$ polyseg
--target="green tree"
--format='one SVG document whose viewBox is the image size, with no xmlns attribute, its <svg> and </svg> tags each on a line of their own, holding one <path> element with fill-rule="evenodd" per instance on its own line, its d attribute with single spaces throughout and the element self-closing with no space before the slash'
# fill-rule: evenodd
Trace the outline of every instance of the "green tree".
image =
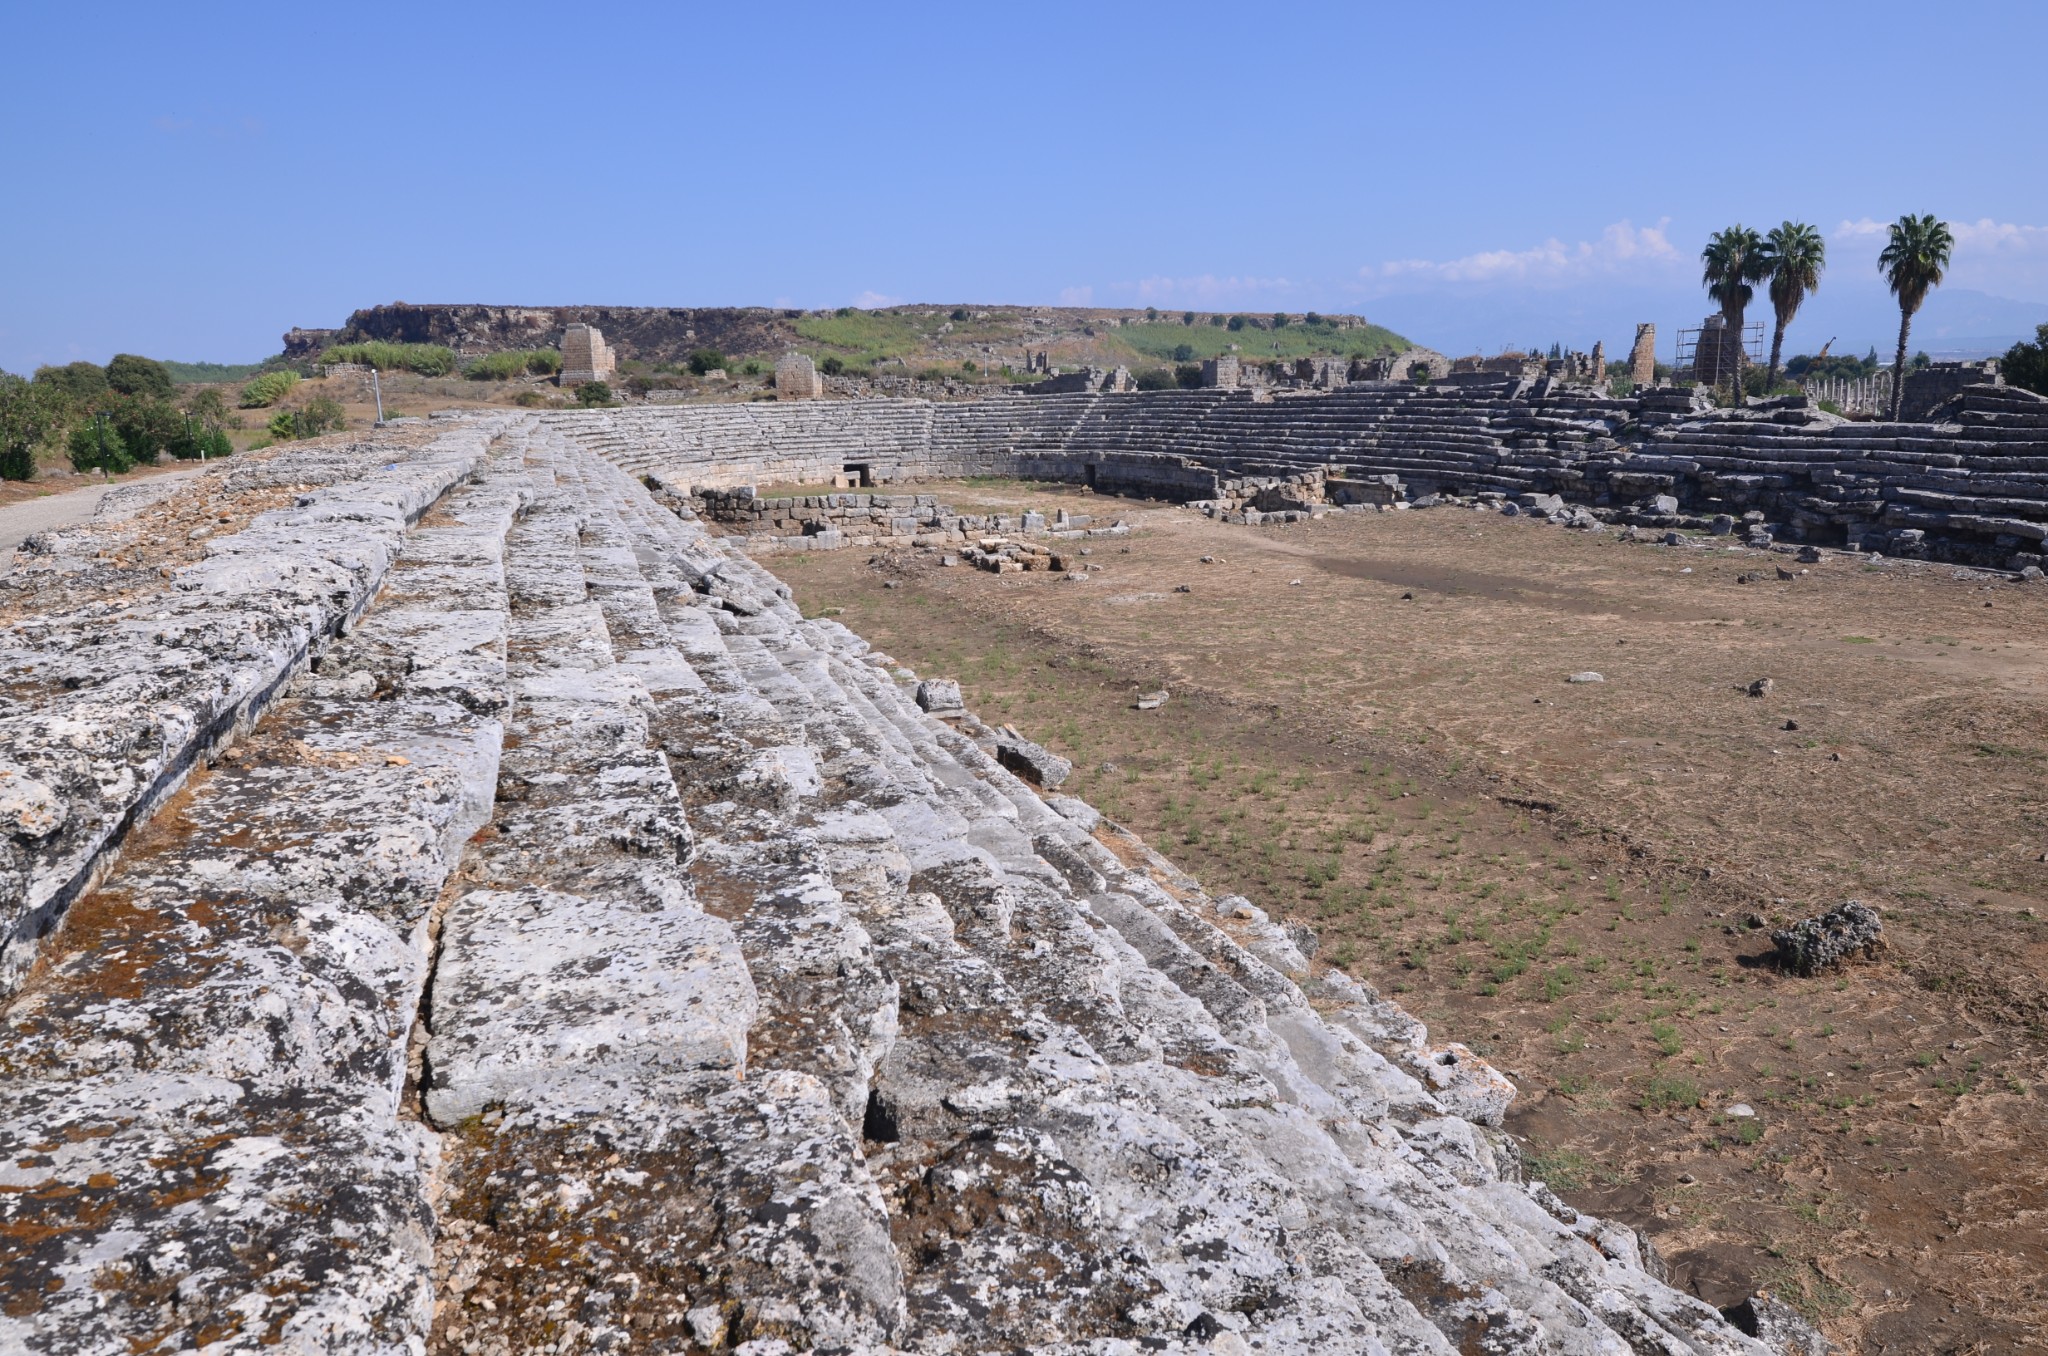
<svg viewBox="0 0 2048 1356">
<path fill-rule="evenodd" d="M 97 469 L 108 475 L 124 472 L 132 467 L 133 463 L 117 429 L 110 420 L 94 417 L 72 428 L 68 440 L 68 456 L 74 467 L 82 473 Z"/>
<path fill-rule="evenodd" d="M 1911 320 L 1931 290 L 1942 281 L 1952 256 L 1954 241 L 1948 225 L 1929 214 L 1917 216 L 1907 213 L 1889 227 L 1889 240 L 1877 263 L 1902 311 L 1894 368 L 1890 417 L 1894 422 L 1901 418 Z"/>
<path fill-rule="evenodd" d="M 1768 394 L 1777 384 L 1785 331 L 1808 295 L 1817 290 L 1826 264 L 1825 242 L 1819 231 L 1811 225 L 1787 220 L 1767 234 L 1763 243 L 1762 257 L 1776 320 L 1764 392 Z"/>
<path fill-rule="evenodd" d="M 574 390 L 579 405 L 591 408 L 607 406 L 613 404 L 613 391 L 607 383 L 600 381 L 593 381 L 580 384 Z"/>
<path fill-rule="evenodd" d="M 2030 343 L 2023 341 L 2015 344 L 2005 355 L 2002 366 L 2003 375 L 2009 384 L 2048 396 L 2048 323 L 2037 326 L 2035 342 Z"/>
<path fill-rule="evenodd" d="M 217 386 L 208 385 L 199 389 L 186 404 L 185 411 L 210 429 L 219 429 L 227 418 L 227 408 L 225 400 Z"/>
<path fill-rule="evenodd" d="M 106 383 L 115 391 L 126 395 L 168 400 L 175 396 L 175 386 L 162 363 L 135 354 L 116 354 L 106 367 Z"/>
<path fill-rule="evenodd" d="M 1271 318 L 1272 327 L 1276 330 L 1286 327 L 1290 322 L 1290 318 L 1286 312 L 1274 312 Z"/>
<path fill-rule="evenodd" d="M 1241 315 L 1233 315 L 1228 318 L 1227 325 L 1228 330 L 1235 332 L 1241 331 L 1245 328 L 1246 318 Z"/>
<path fill-rule="evenodd" d="M 72 415 L 75 405 L 67 393 L 51 383 L 30 382 L 12 374 L 0 373 L 0 479 L 27 480 L 34 475 L 36 449 L 57 434 Z"/>
<path fill-rule="evenodd" d="M 143 394 L 119 394 L 106 401 L 110 424 L 118 431 L 124 452 L 130 464 L 154 462 L 160 453 L 171 450 L 172 443 L 184 433 L 184 419 L 181 413 L 166 400 Z"/>
<path fill-rule="evenodd" d="M 1192 311 L 1187 311 L 1183 313 L 1182 320 L 1183 325 L 1190 327 L 1195 324 L 1196 314 Z"/>
<path fill-rule="evenodd" d="M 701 377 L 714 370 L 724 369 L 727 360 L 719 350 L 706 348 L 694 351 L 689 356 L 687 362 L 690 373 Z"/>
<path fill-rule="evenodd" d="M 105 370 L 90 362 L 78 361 L 61 367 L 47 366 L 38 368 L 34 375 L 34 382 L 40 386 L 47 386 L 63 393 L 81 406 L 88 405 L 104 396 L 108 389 Z"/>
<path fill-rule="evenodd" d="M 1754 293 L 1753 284 L 1765 276 L 1761 237 L 1753 230 L 1738 224 L 1718 232 L 1710 238 L 1702 254 L 1703 284 L 1733 333 L 1734 372 L 1723 374 L 1739 391 L 1743 318 Z"/>
<path fill-rule="evenodd" d="M 846 367 L 845 361 L 837 355 L 827 355 L 819 365 L 819 370 L 826 375 L 834 376 L 842 374 Z"/>
</svg>

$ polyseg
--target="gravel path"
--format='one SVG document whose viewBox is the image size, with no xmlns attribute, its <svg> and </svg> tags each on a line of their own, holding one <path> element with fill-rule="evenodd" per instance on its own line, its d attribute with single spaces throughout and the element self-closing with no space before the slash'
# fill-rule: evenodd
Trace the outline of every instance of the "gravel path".
<svg viewBox="0 0 2048 1356">
<path fill-rule="evenodd" d="M 10 553 L 26 538 L 38 532 L 83 521 L 92 515 L 107 492 L 118 485 L 99 483 L 82 488 L 0 507 L 0 553 Z M 151 479 L 183 479 L 199 473 L 202 467 L 194 467 L 165 473 Z M 8 555 L 0 554 L 0 575 L 12 567 Z M 147 483 L 129 481 L 116 484 Z"/>
</svg>

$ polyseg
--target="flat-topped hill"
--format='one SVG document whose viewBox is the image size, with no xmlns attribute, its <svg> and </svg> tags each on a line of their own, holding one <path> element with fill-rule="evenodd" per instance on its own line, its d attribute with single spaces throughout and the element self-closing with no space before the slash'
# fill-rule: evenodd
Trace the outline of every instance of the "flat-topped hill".
<svg viewBox="0 0 2048 1356">
<path fill-rule="evenodd" d="M 1196 361 L 1236 350 L 1248 359 L 1377 355 L 1413 347 L 1405 338 L 1358 316 L 1309 313 L 1250 313 L 922 304 L 864 310 L 850 307 L 815 311 L 755 307 L 721 308 L 419 304 L 397 302 L 358 310 L 338 329 L 294 329 L 284 336 L 286 357 L 311 360 L 333 344 L 367 341 L 445 345 L 464 356 L 558 346 L 568 324 L 596 325 L 622 360 L 654 367 L 682 362 L 697 350 L 714 350 L 729 359 L 773 358 L 792 348 L 855 365 L 946 366 L 1027 367 L 1027 353 L 1045 353 L 1051 366 L 1147 366 Z"/>
</svg>

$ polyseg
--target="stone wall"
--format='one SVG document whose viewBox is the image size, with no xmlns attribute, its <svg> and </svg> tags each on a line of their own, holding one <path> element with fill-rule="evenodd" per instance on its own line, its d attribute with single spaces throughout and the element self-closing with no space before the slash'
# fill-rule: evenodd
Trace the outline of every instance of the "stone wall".
<svg viewBox="0 0 2048 1356">
<path fill-rule="evenodd" d="M 647 478 L 655 497 L 682 516 L 698 518 L 742 539 L 751 553 L 791 550 L 819 550 L 886 545 L 958 546 L 991 535 L 1068 538 L 1123 534 L 1127 529 L 1121 521 L 1060 510 L 1052 519 L 1037 511 L 1020 514 L 960 514 L 930 494 L 872 494 L 856 492 L 791 496 L 762 496 L 750 485 L 730 489 L 692 488 L 657 474 Z"/>
<path fill-rule="evenodd" d="M 1967 387 L 1978 385 L 2003 386 L 1999 360 L 1994 359 L 1976 362 L 1935 362 L 1925 367 L 1908 370 L 1900 415 L 1904 419 L 1915 422 L 1928 420 L 1945 404 L 1959 395 Z"/>
<path fill-rule="evenodd" d="M 1893 551 L 2012 570 L 2039 564 L 2048 522 L 2048 400 L 1997 386 L 1965 387 L 1941 424 L 1851 422 L 1822 413 L 1797 397 L 1721 412 L 1694 389 L 1652 387 L 1629 399 L 1558 381 L 1473 373 L 1442 384 L 1389 383 L 1262 401 L 1246 389 L 1071 395 L 958 402 L 887 400 L 712 406 L 557 414 L 566 432 L 639 472 L 659 470 L 686 485 L 720 488 L 763 483 L 828 484 L 852 467 L 876 486 L 989 473 L 1081 483 L 1100 491 L 1186 502 L 1216 500 L 1228 480 L 1318 472 L 1347 481 L 1394 475 L 1413 493 L 1555 494 L 1588 507 L 1619 510 L 1661 494 L 1699 515 L 1758 513 L 1776 540 Z"/>
</svg>

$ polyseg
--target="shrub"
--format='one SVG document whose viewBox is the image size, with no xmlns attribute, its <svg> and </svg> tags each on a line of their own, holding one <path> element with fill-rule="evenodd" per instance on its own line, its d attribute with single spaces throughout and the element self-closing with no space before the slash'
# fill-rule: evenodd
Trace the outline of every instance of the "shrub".
<svg viewBox="0 0 2048 1356">
<path fill-rule="evenodd" d="M 1196 352 L 1192 345 L 1183 343 L 1175 346 L 1170 356 L 1175 363 L 1185 363 L 1193 361 L 1196 357 Z"/>
<path fill-rule="evenodd" d="M 260 408 L 272 406 L 285 396 L 299 380 L 298 373 L 282 369 L 259 375 L 243 387 L 238 402 L 241 408 Z"/>
<path fill-rule="evenodd" d="M 311 438 L 345 427 L 345 413 L 339 402 L 326 395 L 320 395 L 311 400 L 296 416 L 298 430 L 297 437 Z"/>
<path fill-rule="evenodd" d="M 38 368 L 33 376 L 35 384 L 56 390 L 82 404 L 93 402 L 105 394 L 109 388 L 105 371 L 93 363 L 78 361 L 61 367 L 47 366 Z"/>
<path fill-rule="evenodd" d="M 323 352 L 320 362 L 330 364 L 361 364 L 383 371 L 403 370 L 430 377 L 444 376 L 455 370 L 457 363 L 456 353 L 444 346 L 427 344 L 403 344 L 384 341 L 368 341 L 333 346 Z"/>
<path fill-rule="evenodd" d="M 1199 389 L 1203 383 L 1203 370 L 1200 364 L 1187 363 L 1176 366 L 1174 373 L 1176 384 L 1182 389 Z"/>
<path fill-rule="evenodd" d="M 118 354 L 108 363 L 105 374 L 108 386 L 121 394 L 168 400 L 175 394 L 175 386 L 163 364 L 135 354 Z"/>
<path fill-rule="evenodd" d="M 1213 314 L 1209 320 L 1209 324 L 1213 327 L 1223 327 L 1226 323 L 1226 317 L 1220 314 Z"/>
<path fill-rule="evenodd" d="M 72 408 L 71 396 L 54 384 L 34 383 L 0 372 L 0 479 L 27 480 L 35 473 L 35 450 L 61 428 Z"/>
<path fill-rule="evenodd" d="M 1276 330 L 1284 328 L 1290 323 L 1290 318 L 1285 312 L 1275 312 L 1271 319 L 1272 328 Z"/>
<path fill-rule="evenodd" d="M 513 398 L 513 404 L 523 408 L 537 408 L 546 405 L 548 397 L 543 391 L 532 389 L 525 389 L 517 393 Z"/>
<path fill-rule="evenodd" d="M 212 428 L 188 419 L 185 425 L 172 438 L 165 449 L 174 457 L 181 460 L 212 459 L 233 455 L 233 446 L 225 432 L 217 427 Z"/>
<path fill-rule="evenodd" d="M 528 351 L 526 355 L 526 366 L 529 373 L 541 376 L 552 376 L 561 372 L 563 360 L 561 352 L 557 349 L 538 349 Z"/>
<path fill-rule="evenodd" d="M 820 371 L 827 375 L 835 376 L 844 373 L 847 364 L 838 355 L 826 356 L 819 365 Z"/>
<path fill-rule="evenodd" d="M 614 403 L 614 395 L 610 385 L 601 381 L 593 381 L 579 384 L 575 389 L 575 394 L 578 404 L 587 408 L 608 406 Z"/>
<path fill-rule="evenodd" d="M 964 359 L 960 365 L 962 371 L 969 375 L 974 375 L 979 372 L 979 368 L 973 359 Z"/>
<path fill-rule="evenodd" d="M 724 356 L 719 350 L 706 348 L 693 351 L 686 360 L 690 373 L 701 377 L 712 371 L 723 369 L 727 364 Z"/>
<path fill-rule="evenodd" d="M 739 370 L 743 375 L 752 376 L 760 375 L 765 371 L 764 366 L 759 360 L 749 359 L 742 363 Z"/>
<path fill-rule="evenodd" d="M 1182 322 L 1184 326 L 1191 326 L 1195 325 L 1196 315 L 1193 311 L 1187 311 L 1183 313 Z"/>
<path fill-rule="evenodd" d="M 1233 315 L 1228 318 L 1227 329 L 1233 332 L 1243 331 L 1247 322 L 1245 317 L 1241 315 Z"/>
<path fill-rule="evenodd" d="M 294 412 L 286 410 L 278 410 L 266 424 L 266 433 L 271 441 L 289 441 L 297 436 L 297 425 Z"/>
<path fill-rule="evenodd" d="M 1173 372 L 1164 367 L 1140 370 L 1134 377 L 1135 384 L 1138 390 L 1154 391 L 1175 389 L 1177 384 Z"/>
<path fill-rule="evenodd" d="M 109 474 L 124 472 L 134 465 L 117 431 L 110 422 L 95 419 L 74 428 L 68 438 L 68 456 L 74 468 L 81 472 L 102 470 Z"/>
<path fill-rule="evenodd" d="M 1324 324 L 1324 318 L 1318 313 L 1311 311 L 1304 315 L 1303 324 L 1307 326 L 1316 327 Z"/>
</svg>

